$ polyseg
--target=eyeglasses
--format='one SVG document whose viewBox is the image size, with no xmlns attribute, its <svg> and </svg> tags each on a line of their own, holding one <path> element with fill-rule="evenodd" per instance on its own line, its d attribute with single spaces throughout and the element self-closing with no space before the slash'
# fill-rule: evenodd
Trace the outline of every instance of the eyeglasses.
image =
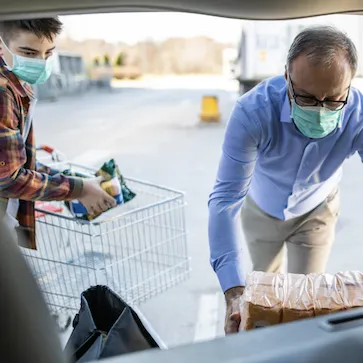
<svg viewBox="0 0 363 363">
<path fill-rule="evenodd" d="M 349 95 L 350 88 L 349 88 L 347 96 L 345 100 L 340 100 L 336 101 L 330 100 L 324 100 L 322 101 L 312 96 L 306 96 L 300 95 L 295 93 L 292 81 L 290 75 L 288 78 L 292 93 L 292 95 L 296 103 L 300 106 L 304 107 L 319 106 L 324 107 L 331 110 L 336 110 L 336 111 L 340 110 L 347 104 Z"/>
</svg>

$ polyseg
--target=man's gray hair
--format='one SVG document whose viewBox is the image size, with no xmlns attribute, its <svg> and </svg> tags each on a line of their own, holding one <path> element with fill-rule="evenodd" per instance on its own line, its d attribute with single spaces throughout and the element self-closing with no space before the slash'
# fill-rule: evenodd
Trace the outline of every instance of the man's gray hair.
<svg viewBox="0 0 363 363">
<path fill-rule="evenodd" d="M 358 57 L 356 48 L 353 42 L 345 33 L 334 27 L 330 26 L 317 26 L 307 28 L 300 32 L 295 38 L 290 47 L 287 58 L 287 66 L 290 70 L 292 62 L 300 55 L 304 55 L 315 64 L 330 67 L 337 55 L 343 53 L 351 68 L 352 76 L 356 74 L 358 63 Z"/>
</svg>

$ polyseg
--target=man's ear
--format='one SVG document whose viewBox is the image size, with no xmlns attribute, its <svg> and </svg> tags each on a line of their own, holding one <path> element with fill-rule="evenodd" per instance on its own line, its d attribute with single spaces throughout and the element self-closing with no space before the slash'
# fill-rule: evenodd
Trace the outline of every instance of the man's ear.
<svg viewBox="0 0 363 363">
<path fill-rule="evenodd" d="M 289 85 L 289 80 L 288 82 L 289 76 L 287 66 L 286 64 L 285 66 L 285 71 L 284 76 L 286 81 L 287 89 L 287 94 L 289 98 L 289 102 L 291 102 L 290 97 L 291 97 L 291 93 Z"/>
</svg>

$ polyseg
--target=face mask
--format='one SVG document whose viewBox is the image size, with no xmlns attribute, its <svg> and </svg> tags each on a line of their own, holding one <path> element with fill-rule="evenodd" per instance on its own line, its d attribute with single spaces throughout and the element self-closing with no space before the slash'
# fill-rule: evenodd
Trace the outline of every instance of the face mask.
<svg viewBox="0 0 363 363">
<path fill-rule="evenodd" d="M 8 50 L 12 56 L 13 62 L 13 66 L 8 68 L 20 79 L 30 84 L 37 84 L 44 83 L 51 75 L 54 62 L 54 58 L 50 56 L 47 60 L 39 59 L 29 58 L 17 55 L 12 53 L 6 46 L 4 42 L 2 42 Z"/>
<path fill-rule="evenodd" d="M 334 131 L 338 125 L 340 121 L 342 113 L 342 109 L 338 110 L 330 110 L 324 107 L 316 106 L 304 107 L 297 105 L 295 101 L 291 100 L 292 109 L 291 116 L 296 126 L 302 134 L 308 137 L 313 139 L 322 138 L 328 135 Z"/>
</svg>

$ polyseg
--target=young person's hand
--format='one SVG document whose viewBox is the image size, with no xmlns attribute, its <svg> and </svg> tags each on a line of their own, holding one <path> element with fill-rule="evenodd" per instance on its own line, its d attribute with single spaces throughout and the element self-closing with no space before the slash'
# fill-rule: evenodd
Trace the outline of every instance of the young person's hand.
<svg viewBox="0 0 363 363">
<path fill-rule="evenodd" d="M 77 199 L 84 205 L 84 206 L 91 215 L 97 215 L 110 209 L 111 208 L 116 206 L 116 202 L 114 198 L 104 191 L 101 186 L 100 183 L 104 180 L 103 177 L 96 177 L 98 178 L 86 179 L 83 180 L 83 189 L 81 197 Z"/>
</svg>

